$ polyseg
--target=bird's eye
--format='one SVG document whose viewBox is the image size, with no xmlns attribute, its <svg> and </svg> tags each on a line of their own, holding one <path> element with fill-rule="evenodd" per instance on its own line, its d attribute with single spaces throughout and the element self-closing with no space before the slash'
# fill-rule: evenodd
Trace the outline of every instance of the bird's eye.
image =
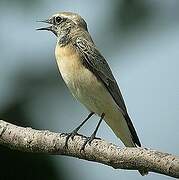
<svg viewBox="0 0 179 180">
<path fill-rule="evenodd" d="M 55 17 L 55 21 L 57 25 L 58 24 L 62 21 L 62 18 L 59 16 Z"/>
</svg>

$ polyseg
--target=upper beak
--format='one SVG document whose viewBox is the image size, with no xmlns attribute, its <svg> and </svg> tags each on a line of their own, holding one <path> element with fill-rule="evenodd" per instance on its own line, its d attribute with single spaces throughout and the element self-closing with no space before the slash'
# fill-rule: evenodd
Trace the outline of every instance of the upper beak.
<svg viewBox="0 0 179 180">
<path fill-rule="evenodd" d="M 48 20 L 39 20 L 36 22 L 41 22 L 51 24 L 53 24 L 51 19 L 46 19 Z"/>
<path fill-rule="evenodd" d="M 55 30 L 55 26 L 54 28 L 53 25 L 52 19 L 48 19 L 46 20 L 41 20 L 36 22 L 41 22 L 49 24 L 51 24 L 51 26 L 46 27 L 38 28 L 35 30 L 45 30 L 53 32 L 56 36 L 57 34 Z"/>
</svg>

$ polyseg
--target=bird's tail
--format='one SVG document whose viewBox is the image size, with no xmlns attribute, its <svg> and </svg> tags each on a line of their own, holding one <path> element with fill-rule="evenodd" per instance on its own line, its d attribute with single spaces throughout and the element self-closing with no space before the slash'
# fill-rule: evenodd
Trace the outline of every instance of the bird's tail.
<svg viewBox="0 0 179 180">
<path fill-rule="evenodd" d="M 141 147 L 141 144 L 136 132 L 136 131 L 128 114 L 127 113 L 124 117 L 127 123 L 127 125 L 129 129 L 131 136 L 134 146 L 135 147 Z M 144 169 L 140 169 L 138 170 L 141 175 L 144 176 L 148 174 L 148 171 Z"/>
<path fill-rule="evenodd" d="M 141 175 L 143 176 L 148 175 L 148 171 L 146 170 L 138 170 Z"/>
<path fill-rule="evenodd" d="M 141 147 L 141 144 L 136 132 L 133 125 L 131 120 L 128 114 L 124 115 L 119 111 L 118 110 L 117 116 L 113 116 L 106 119 L 107 124 L 109 125 L 118 138 L 120 138 L 126 147 Z M 140 169 L 139 172 L 142 176 L 147 175 L 148 173 L 148 171 L 144 169 Z"/>
</svg>

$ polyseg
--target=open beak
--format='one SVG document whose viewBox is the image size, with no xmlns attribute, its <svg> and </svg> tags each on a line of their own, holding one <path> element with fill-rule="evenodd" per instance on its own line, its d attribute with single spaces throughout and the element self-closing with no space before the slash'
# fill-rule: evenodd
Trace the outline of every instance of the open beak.
<svg viewBox="0 0 179 180">
<path fill-rule="evenodd" d="M 56 27 L 53 25 L 52 19 L 49 19 L 45 20 L 41 20 L 36 22 L 48 23 L 46 24 L 51 24 L 51 26 L 39 28 L 35 29 L 39 31 L 40 30 L 45 30 L 53 32 L 57 37 Z"/>
</svg>

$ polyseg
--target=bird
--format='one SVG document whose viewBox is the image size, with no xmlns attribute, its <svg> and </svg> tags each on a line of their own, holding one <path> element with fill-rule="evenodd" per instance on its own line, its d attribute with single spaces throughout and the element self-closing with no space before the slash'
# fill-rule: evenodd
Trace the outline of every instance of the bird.
<svg viewBox="0 0 179 180">
<path fill-rule="evenodd" d="M 87 108 L 89 112 L 89 114 L 85 120 L 76 128 L 70 133 L 67 136 L 65 145 L 67 146 L 69 138 L 72 138 L 77 134 L 79 130 L 93 115 L 98 115 L 100 119 L 94 131 L 91 136 L 87 138 L 83 145 L 82 150 L 84 150 L 87 143 L 91 144 L 91 143 L 96 137 L 97 131 L 103 119 L 112 130 L 116 136 L 120 139 L 126 147 L 141 147 L 141 144 L 135 129 L 129 116 L 123 97 L 109 65 L 96 46 L 88 30 L 87 23 L 81 16 L 76 13 L 70 12 L 59 12 L 45 20 L 39 21 L 51 25 L 47 27 L 38 28 L 37 30 L 45 30 L 53 32 L 57 38 L 57 42 L 55 50 L 55 55 L 58 67 L 62 77 L 73 96 Z M 143 170 L 138 171 L 143 175 L 147 174 L 147 171 Z"/>
</svg>

